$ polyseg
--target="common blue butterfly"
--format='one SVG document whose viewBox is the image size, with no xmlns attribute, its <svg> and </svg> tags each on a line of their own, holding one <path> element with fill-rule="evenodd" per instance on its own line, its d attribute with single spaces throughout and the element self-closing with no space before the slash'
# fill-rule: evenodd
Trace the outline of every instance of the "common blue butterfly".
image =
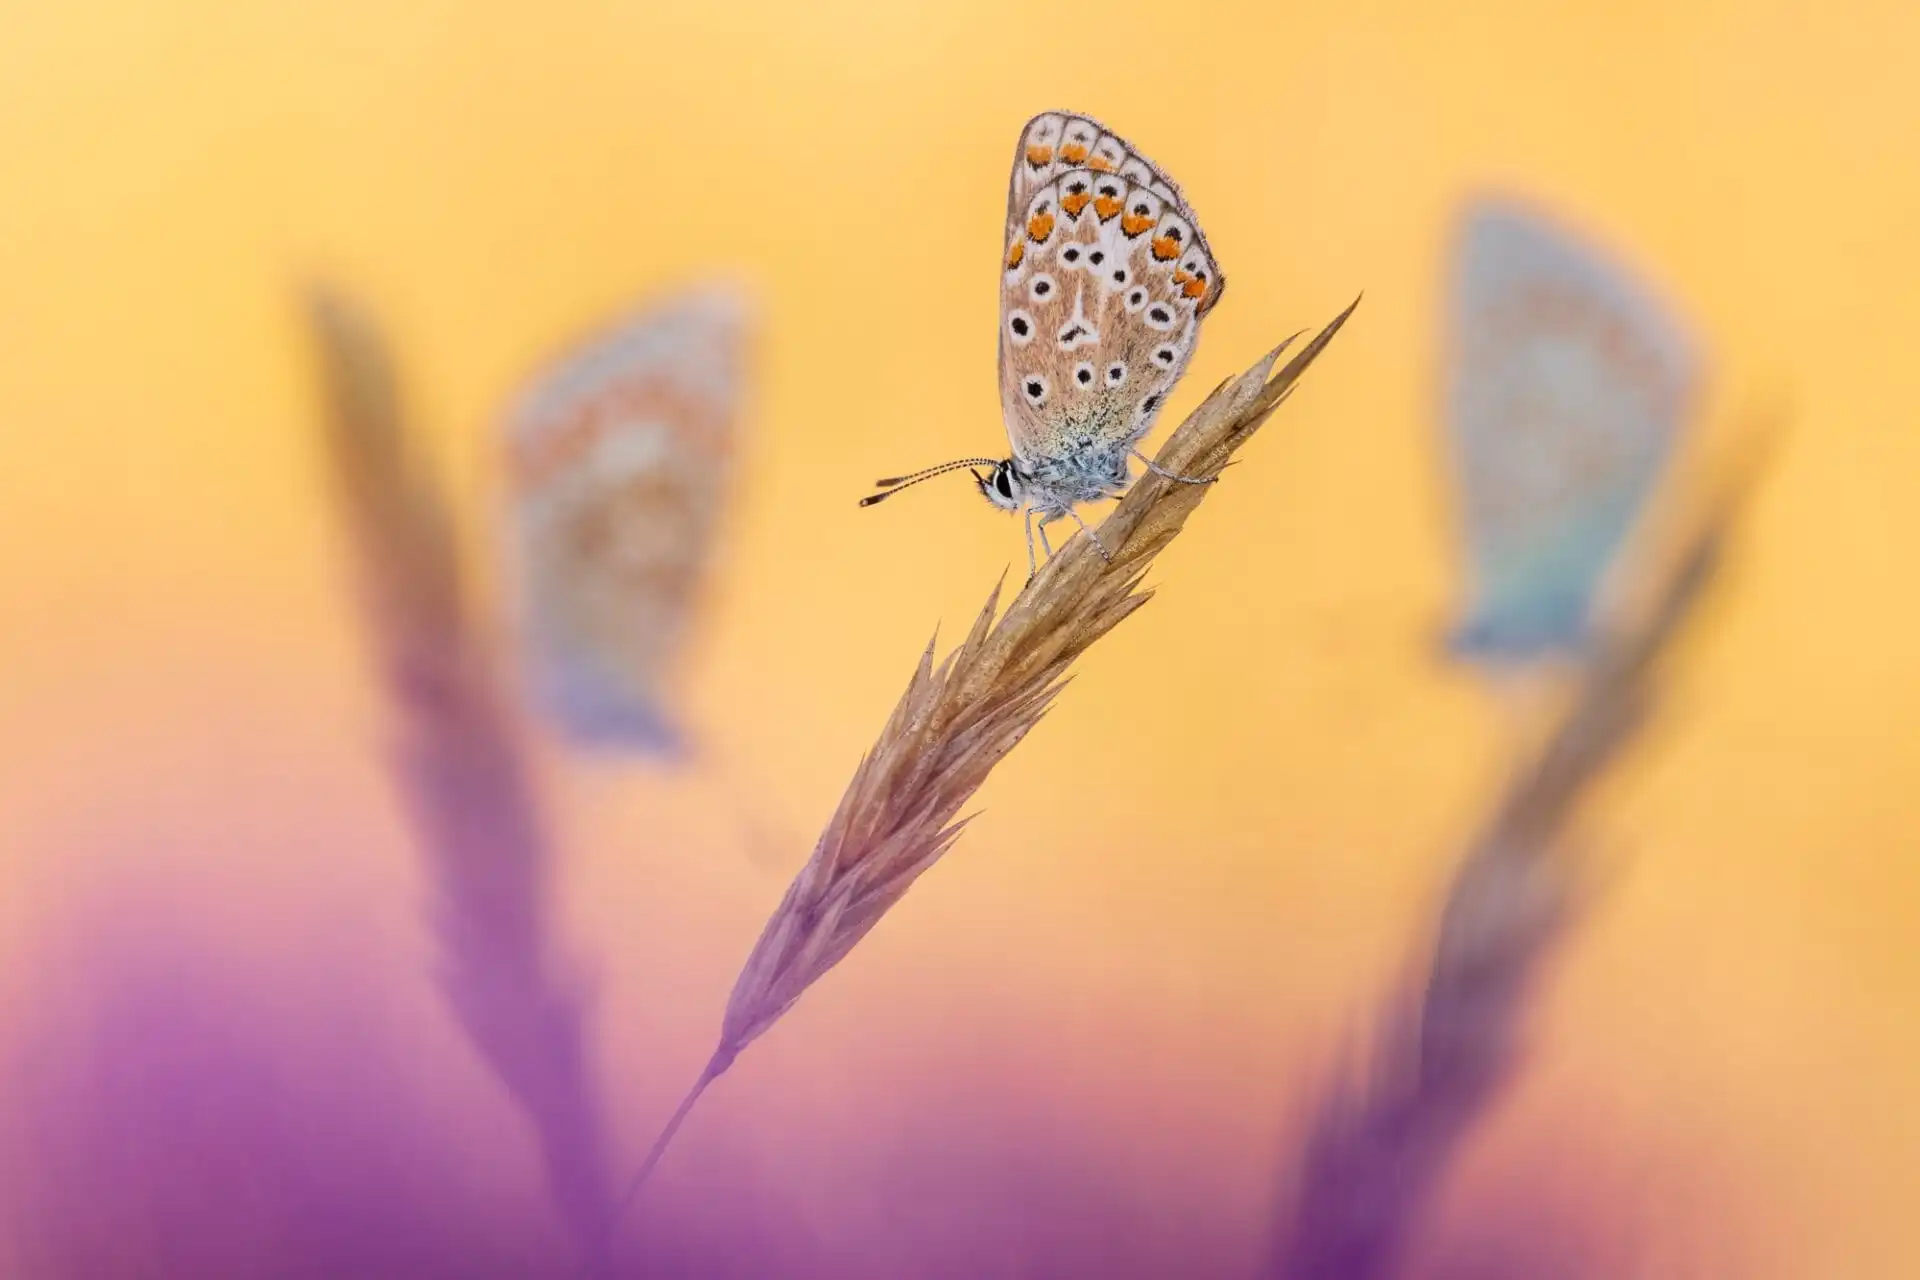
<svg viewBox="0 0 1920 1280">
<path fill-rule="evenodd" d="M 742 411 L 748 322 L 743 298 L 719 286 L 693 289 L 632 314 L 578 344 L 539 373 L 506 416 L 504 429 L 509 455 L 508 543 L 518 616 L 535 699 L 564 736 L 578 746 L 677 756 L 683 747 L 671 706 L 672 672 L 690 626 L 697 594 L 708 569 L 734 463 Z"/>
<path fill-rule="evenodd" d="M 1454 654 L 1481 662 L 1520 662 L 1581 651 L 1588 639 L 1595 598 L 1673 452 L 1699 378 L 1699 360 L 1688 336 L 1647 291 L 1618 265 L 1539 213 L 1511 200 L 1483 198 L 1464 208 L 1452 259 L 1448 295 L 1445 420 L 1459 487 L 1470 581 L 1468 608 L 1447 641 Z"/>
<path fill-rule="evenodd" d="M 1074 509 L 1076 504 L 1119 497 L 1130 482 L 1129 461 L 1134 458 L 1159 471 L 1137 448 L 1188 365 L 1203 321 L 1222 295 L 1225 282 L 1191 207 L 1170 177 L 1129 143 L 1087 115 L 1046 111 L 1025 124 L 1012 161 L 1000 284 L 999 373 L 1010 458 L 966 458 L 876 482 L 882 490 L 861 501 L 870 506 L 912 484 L 953 470 L 970 469 L 981 493 L 999 509 L 1024 512 L 1030 573 L 1036 569 L 1034 515 L 1039 514 L 1039 542 L 1052 554 L 1045 527 L 1070 517 L 1105 555 L 1108 551 Z M 1208 481 L 1168 475 L 1191 484 Z"/>
</svg>

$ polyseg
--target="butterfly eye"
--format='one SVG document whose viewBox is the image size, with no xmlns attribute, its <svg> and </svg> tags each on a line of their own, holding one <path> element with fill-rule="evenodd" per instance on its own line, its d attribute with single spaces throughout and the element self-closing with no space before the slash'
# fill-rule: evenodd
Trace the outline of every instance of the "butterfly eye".
<svg viewBox="0 0 1920 1280">
<path fill-rule="evenodd" d="M 1089 386 L 1093 383 L 1095 375 L 1093 368 L 1090 364 L 1084 362 L 1077 366 L 1074 372 L 1075 381 L 1083 387 Z"/>
<path fill-rule="evenodd" d="M 1055 286 L 1055 282 L 1049 274 L 1041 273 L 1034 277 L 1029 286 L 1030 297 L 1037 303 L 1043 302 L 1053 294 Z"/>
<path fill-rule="evenodd" d="M 1115 363 L 1106 370 L 1106 381 L 1109 386 L 1117 386 L 1124 382 L 1127 372 L 1125 363 Z"/>
<path fill-rule="evenodd" d="M 1014 311 L 1009 315 L 1007 323 L 1012 342 L 1017 346 L 1024 346 L 1032 340 L 1034 329 L 1031 316 L 1024 311 Z"/>
<path fill-rule="evenodd" d="M 1036 406 L 1043 404 L 1046 398 L 1048 389 L 1046 380 L 1038 375 L 1030 375 L 1024 381 L 1023 390 L 1030 403 Z"/>
</svg>

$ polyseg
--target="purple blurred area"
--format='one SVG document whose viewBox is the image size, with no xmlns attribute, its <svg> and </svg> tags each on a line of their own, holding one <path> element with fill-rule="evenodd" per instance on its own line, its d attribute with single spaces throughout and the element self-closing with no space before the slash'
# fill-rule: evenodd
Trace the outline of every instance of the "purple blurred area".
<svg viewBox="0 0 1920 1280">
<path fill-rule="evenodd" d="M 126 897 L 74 915 L 48 947 L 4 1061 L 5 1229 L 18 1254 L 7 1274 L 26 1280 L 261 1277 L 554 1277 L 583 1275 L 535 1176 L 536 1157 L 503 1092 L 436 1080 L 393 1027 L 382 985 L 429 981 L 427 974 L 375 973 L 343 957 L 306 983 L 238 969 L 191 929 L 153 918 Z M 616 1274 L 667 1277 L 1234 1277 L 1258 1274 L 1259 1224 L 1219 1232 L 1171 1168 L 1164 1197 L 1143 1197 L 1137 1182 L 1103 1170 L 1035 1091 L 992 1106 L 963 1094 L 846 1137 L 847 1148 L 821 1152 L 820 1179 L 833 1180 L 853 1148 L 879 1168 L 864 1190 L 776 1185 L 748 1165 L 689 1185 L 668 1178 L 650 1189 L 622 1231 Z M 1578 1205 L 1535 1189 L 1451 1213 L 1409 1274 L 1446 1280 L 1617 1275 L 1621 1250 Z M 494 1114 L 462 1114 L 476 1099 L 492 1099 Z"/>
<path fill-rule="evenodd" d="M 277 999 L 183 934 L 121 908 L 67 941 L 64 964 L 48 971 L 5 1065 L 9 1235 L 19 1244 L 27 1274 L 38 1277 L 339 1276 L 501 1276 L 545 1274 L 539 1260 L 554 1250 L 553 1230 L 534 1213 L 499 1212 L 464 1168 L 463 1144 L 430 1114 L 419 1081 L 349 999 L 314 1003 L 327 984 L 311 984 L 292 1002 Z"/>
</svg>

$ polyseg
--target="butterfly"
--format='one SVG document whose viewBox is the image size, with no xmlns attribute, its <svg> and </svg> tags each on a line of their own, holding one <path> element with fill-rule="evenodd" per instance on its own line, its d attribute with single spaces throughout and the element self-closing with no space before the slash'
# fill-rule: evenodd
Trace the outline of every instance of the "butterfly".
<svg viewBox="0 0 1920 1280">
<path fill-rule="evenodd" d="M 1444 413 L 1459 486 L 1471 586 L 1469 607 L 1446 641 L 1454 655 L 1483 663 L 1516 663 L 1581 653 L 1588 643 L 1596 597 L 1674 450 L 1700 375 L 1693 343 L 1652 296 L 1620 267 L 1542 215 L 1510 200 L 1482 198 L 1463 211 L 1451 265 Z"/>
<path fill-rule="evenodd" d="M 1193 355 L 1202 322 L 1219 300 L 1226 284 L 1195 216 L 1173 179 L 1124 139 L 1086 115 L 1050 111 L 1033 117 L 1021 131 L 1010 175 L 1000 289 L 999 379 L 1011 457 L 962 459 L 876 482 L 880 490 L 860 502 L 866 507 L 933 476 L 968 468 L 985 499 L 1002 510 L 1024 512 L 1030 574 L 1035 571 L 1035 515 L 1041 544 L 1051 556 L 1047 525 L 1070 517 L 1105 556 L 1108 550 L 1074 510 L 1076 504 L 1119 497 L 1130 482 L 1129 458 L 1138 458 L 1157 474 L 1189 483 L 1209 482 L 1166 473 L 1137 449 Z"/>
<path fill-rule="evenodd" d="M 688 633 L 698 588 L 708 569 L 733 465 L 742 414 L 748 319 L 742 298 L 717 287 L 695 288 L 618 321 L 576 346 L 537 375 L 504 417 L 509 464 L 507 542 L 518 616 L 534 699 L 562 735 L 578 746 L 672 756 L 680 754 L 682 736 L 668 708 L 672 667 Z"/>
</svg>

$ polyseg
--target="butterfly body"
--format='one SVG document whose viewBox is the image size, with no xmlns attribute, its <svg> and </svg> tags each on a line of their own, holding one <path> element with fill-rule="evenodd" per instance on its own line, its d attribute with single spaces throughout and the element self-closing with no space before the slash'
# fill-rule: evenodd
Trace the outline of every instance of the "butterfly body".
<svg viewBox="0 0 1920 1280">
<path fill-rule="evenodd" d="M 1114 445 L 1091 433 L 1069 439 L 1059 453 L 1026 463 L 1015 457 L 998 464 L 1010 481 L 1008 486 L 998 485 L 997 476 L 987 481 L 989 501 L 1014 511 L 1024 505 L 1039 513 L 1063 516 L 1075 505 L 1120 496 L 1131 479 L 1128 465 L 1132 441 Z"/>
<path fill-rule="evenodd" d="M 532 693 L 555 727 L 575 746 L 668 757 L 682 755 L 685 745 L 668 707 L 672 669 L 690 627 L 694 596 L 707 570 L 731 469 L 740 412 L 745 334 L 744 308 L 732 293 L 701 288 L 625 317 L 577 346 L 543 371 L 506 417 L 512 497 L 507 532 Z"/>
<path fill-rule="evenodd" d="M 1451 283 L 1445 419 L 1459 479 L 1471 585 L 1468 609 L 1446 640 L 1452 654 L 1485 665 L 1521 665 L 1583 653 L 1590 641 L 1597 596 L 1631 534 L 1673 450 L 1699 373 L 1692 345 L 1660 306 L 1618 266 L 1537 213 L 1511 201 L 1483 199 L 1467 207 L 1455 256 Z"/>
<path fill-rule="evenodd" d="M 1192 357 L 1202 321 L 1220 297 L 1225 285 L 1195 216 L 1171 178 L 1127 142 L 1088 116 L 1049 111 L 1032 118 L 1022 130 L 1010 175 L 1000 289 L 999 376 L 1011 456 L 1003 460 L 971 459 L 882 483 L 896 489 L 951 468 L 991 465 L 990 474 L 974 473 L 982 492 L 996 507 L 1027 512 L 1031 566 L 1033 515 L 1045 524 L 1075 515 L 1075 505 L 1120 496 L 1130 482 L 1129 461 Z"/>
</svg>

